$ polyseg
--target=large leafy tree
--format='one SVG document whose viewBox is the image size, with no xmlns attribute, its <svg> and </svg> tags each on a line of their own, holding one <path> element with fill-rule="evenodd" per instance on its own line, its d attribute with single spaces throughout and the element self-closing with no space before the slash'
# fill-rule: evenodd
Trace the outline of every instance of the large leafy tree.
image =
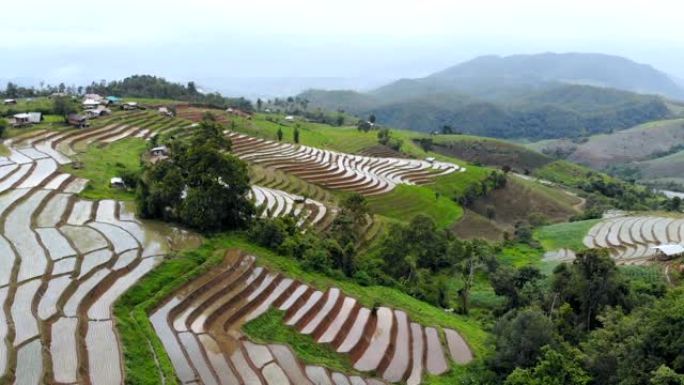
<svg viewBox="0 0 684 385">
<path fill-rule="evenodd" d="M 540 310 L 531 308 L 518 311 L 512 311 L 508 313 L 498 321 L 493 330 L 495 347 L 493 355 L 489 359 L 489 366 L 497 373 L 505 375 L 517 368 L 530 368 L 537 362 L 543 347 L 549 345 L 553 346 L 557 340 L 552 321 Z"/>
<path fill-rule="evenodd" d="M 504 385 L 585 385 L 589 383 L 591 378 L 582 367 L 582 356 L 579 350 L 566 346 L 559 350 L 555 350 L 547 346 L 542 349 L 542 356 L 534 367 L 527 369 L 516 368 L 507 378 Z"/>
<path fill-rule="evenodd" d="M 171 159 L 148 168 L 143 175 L 139 190 L 138 201 L 142 216 L 177 221 L 202 231 L 213 231 L 243 227 L 249 222 L 255 211 L 253 204 L 248 200 L 249 182 L 246 164 L 235 157 L 226 153 L 231 144 L 222 134 L 222 127 L 210 116 L 206 116 L 192 137 L 186 141 L 171 143 Z"/>
<path fill-rule="evenodd" d="M 630 293 L 628 284 L 624 277 L 620 274 L 614 262 L 605 250 L 587 250 L 578 254 L 576 260 L 571 264 L 561 264 L 554 271 L 552 285 L 552 290 L 558 295 L 560 302 L 569 304 L 575 315 L 573 322 L 578 329 L 591 330 L 600 325 L 598 317 L 605 308 L 611 306 L 620 306 L 625 309 L 631 309 Z"/>
</svg>

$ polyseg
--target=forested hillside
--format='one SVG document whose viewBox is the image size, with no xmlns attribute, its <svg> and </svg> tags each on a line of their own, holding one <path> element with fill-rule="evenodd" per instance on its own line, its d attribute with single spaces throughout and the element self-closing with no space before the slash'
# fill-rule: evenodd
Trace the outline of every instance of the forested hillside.
<svg viewBox="0 0 684 385">
<path fill-rule="evenodd" d="M 598 133 L 608 133 L 669 116 L 671 106 L 660 95 L 675 98 L 684 98 L 684 91 L 666 75 L 648 66 L 637 64 L 622 58 L 600 55 L 581 54 L 559 55 L 546 54 L 508 57 L 481 57 L 423 78 L 400 80 L 366 93 L 347 91 L 307 91 L 298 96 L 310 101 L 311 106 L 331 110 L 343 110 L 361 116 L 374 114 L 381 124 L 427 132 L 440 131 L 447 125 L 457 132 L 502 138 L 518 138 L 537 139 L 585 136 Z M 611 66 L 609 72 L 603 66 Z"/>
<path fill-rule="evenodd" d="M 379 123 L 409 129 L 427 132 L 440 131 L 447 125 L 455 131 L 469 134 L 502 138 L 520 138 L 535 139 L 577 137 L 623 129 L 642 123 L 667 117 L 670 113 L 664 101 L 657 97 L 639 95 L 627 92 L 586 86 L 557 85 L 541 91 L 525 89 L 507 90 L 512 96 L 504 102 L 490 102 L 456 94 L 434 93 L 397 100 L 398 96 L 394 96 L 388 103 L 383 97 L 350 92 L 324 91 L 308 91 L 299 96 L 309 100 L 312 106 L 328 109 L 341 109 L 360 116 L 375 114 Z M 402 91 L 397 91 L 397 95 L 413 95 Z"/>
</svg>

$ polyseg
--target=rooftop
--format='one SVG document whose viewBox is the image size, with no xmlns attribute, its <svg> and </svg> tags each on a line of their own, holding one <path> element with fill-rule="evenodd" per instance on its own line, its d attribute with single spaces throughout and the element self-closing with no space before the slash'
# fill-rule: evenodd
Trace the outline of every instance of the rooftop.
<svg viewBox="0 0 684 385">
<path fill-rule="evenodd" d="M 679 244 L 670 244 L 666 245 L 660 245 L 652 247 L 652 249 L 655 249 L 660 251 L 664 254 L 668 256 L 673 256 L 678 255 L 684 253 L 684 246 L 683 246 Z"/>
</svg>

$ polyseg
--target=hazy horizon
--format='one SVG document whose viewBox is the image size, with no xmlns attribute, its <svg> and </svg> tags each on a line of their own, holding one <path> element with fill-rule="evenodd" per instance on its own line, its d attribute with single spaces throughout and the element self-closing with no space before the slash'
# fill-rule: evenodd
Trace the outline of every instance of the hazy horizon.
<svg viewBox="0 0 684 385">
<path fill-rule="evenodd" d="M 366 89 L 400 78 L 420 77 L 481 55 L 505 55 L 550 52 L 589 52 L 623 56 L 637 62 L 650 65 L 677 78 L 684 78 L 684 39 L 671 33 L 684 7 L 673 0 L 589 2 L 585 0 L 550 2 L 538 0 L 465 2 L 404 0 L 366 2 L 355 0 L 339 3 L 296 0 L 287 3 L 263 0 L 246 3 L 228 3 L 215 0 L 196 0 L 190 5 L 179 1 L 147 1 L 143 3 L 123 0 L 114 6 L 101 9 L 81 0 L 71 0 L 44 4 L 37 0 L 28 0 L 22 3 L 12 2 L 3 7 L 8 15 L 28 14 L 26 18 L 8 17 L 0 26 L 3 38 L 0 42 L 0 80 L 8 81 L 82 84 L 94 80 L 116 80 L 134 74 L 153 74 L 175 81 L 195 80 L 205 89 L 249 96 L 284 94 L 310 87 Z"/>
</svg>

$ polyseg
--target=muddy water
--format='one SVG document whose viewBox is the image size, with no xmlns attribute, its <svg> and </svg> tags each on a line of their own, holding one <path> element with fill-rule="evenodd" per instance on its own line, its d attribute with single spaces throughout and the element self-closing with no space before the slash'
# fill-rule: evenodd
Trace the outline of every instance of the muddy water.
<svg viewBox="0 0 684 385">
<path fill-rule="evenodd" d="M 437 330 L 429 326 L 425 331 L 427 351 L 426 360 L 426 368 L 429 373 L 437 375 L 444 373 L 448 368 L 439 336 Z"/>
<path fill-rule="evenodd" d="M 292 352 L 287 346 L 279 345 L 268 345 L 278 364 L 285 372 L 292 383 L 299 385 L 313 385 L 306 376 L 303 371 Z"/>
<path fill-rule="evenodd" d="M 366 308 L 361 308 L 358 312 L 357 316 L 353 324 L 344 340 L 337 350 L 337 352 L 342 353 L 349 353 L 360 340 L 363 334 L 366 325 L 369 320 L 370 316 L 370 310 Z"/>
<path fill-rule="evenodd" d="M 138 220 L 144 233 L 144 240 L 143 245 L 147 248 L 176 252 L 182 250 L 191 249 L 199 247 L 203 240 L 201 236 L 193 232 L 159 221 L 143 220 Z M 121 202 L 119 215 L 121 221 L 133 221 L 135 217 L 135 204 L 132 202 Z M 235 258 L 239 257 L 236 254 Z"/>
<path fill-rule="evenodd" d="M 411 323 L 410 327 L 411 331 L 411 336 L 413 344 L 412 351 L 412 369 L 408 379 L 406 380 L 407 385 L 418 385 L 421 381 L 423 370 L 424 344 L 424 338 L 422 326 L 416 323 Z"/>
<path fill-rule="evenodd" d="M 327 295 L 326 301 L 321 309 L 307 325 L 300 331 L 304 334 L 309 334 L 313 333 L 328 315 L 336 304 L 340 296 L 340 290 L 336 288 L 331 288 Z"/>
<path fill-rule="evenodd" d="M 377 322 L 375 331 L 366 350 L 354 365 L 354 368 L 361 371 L 371 371 L 377 368 L 387 352 L 390 342 L 392 326 L 394 321 L 392 310 L 385 307 L 379 307 L 377 313 Z"/>
<path fill-rule="evenodd" d="M 212 368 L 213 368 L 221 384 L 230 385 L 240 385 L 240 381 L 228 364 L 223 354 L 213 338 L 208 335 L 200 335 L 198 338 L 206 353 Z"/>
<path fill-rule="evenodd" d="M 451 357 L 456 362 L 460 364 L 466 364 L 472 361 L 473 357 L 472 353 L 469 347 L 463 338 L 456 331 L 449 329 L 444 329 Z"/>
<path fill-rule="evenodd" d="M 6 343 L 6 338 L 8 331 L 8 321 L 5 317 L 4 312 L 0 312 L 0 378 L 7 372 L 8 351 Z M 6 300 L 8 292 L 8 288 L 2 288 L 0 291 L 0 304 L 4 304 Z"/>
<path fill-rule="evenodd" d="M 71 383 L 77 381 L 77 372 L 78 368 L 77 355 L 76 338 L 78 319 L 74 318 L 61 318 L 53 324 L 52 331 L 52 339 L 50 347 L 50 352 L 52 359 L 52 363 L 55 381 L 65 383 Z"/>
<path fill-rule="evenodd" d="M 122 381 L 121 365 L 119 353 L 118 349 L 111 349 L 112 344 L 117 344 L 117 339 L 114 330 L 114 326 L 112 321 L 89 321 L 86 337 L 86 346 L 88 353 L 88 360 L 91 385 L 120 385 Z"/>
<path fill-rule="evenodd" d="M 15 334 L 14 345 L 17 346 L 26 341 L 38 335 L 38 324 L 32 312 L 31 307 L 32 300 L 35 296 L 41 284 L 41 280 L 32 280 L 20 285 L 17 289 L 14 297 L 14 301 L 10 309 L 15 328 Z"/>
<path fill-rule="evenodd" d="M 317 366 L 306 366 L 305 371 L 309 379 L 313 381 L 315 385 L 334 385 L 331 380 L 327 372 L 324 368 Z"/>
<path fill-rule="evenodd" d="M 286 374 L 278 365 L 274 363 L 269 363 L 262 371 L 263 377 L 265 378 L 267 385 L 286 385 L 290 384 Z"/>
<path fill-rule="evenodd" d="M 43 366 L 41 342 L 39 340 L 35 340 L 18 349 L 17 354 L 17 364 L 15 374 L 15 385 L 37 385 L 41 384 L 43 372 Z"/>
<path fill-rule="evenodd" d="M 346 321 L 349 317 L 356 304 L 356 300 L 351 297 L 345 297 L 341 308 L 337 315 L 328 328 L 320 338 L 318 341 L 320 343 L 329 343 L 333 341 Z"/>
<path fill-rule="evenodd" d="M 408 320 L 406 314 L 402 311 L 395 310 L 395 318 L 397 326 L 397 334 L 395 340 L 395 346 L 394 355 L 388 367 L 383 375 L 383 378 L 391 382 L 397 382 L 402 379 L 409 368 L 409 364 L 411 356 L 410 345 L 410 336 Z"/>
</svg>

